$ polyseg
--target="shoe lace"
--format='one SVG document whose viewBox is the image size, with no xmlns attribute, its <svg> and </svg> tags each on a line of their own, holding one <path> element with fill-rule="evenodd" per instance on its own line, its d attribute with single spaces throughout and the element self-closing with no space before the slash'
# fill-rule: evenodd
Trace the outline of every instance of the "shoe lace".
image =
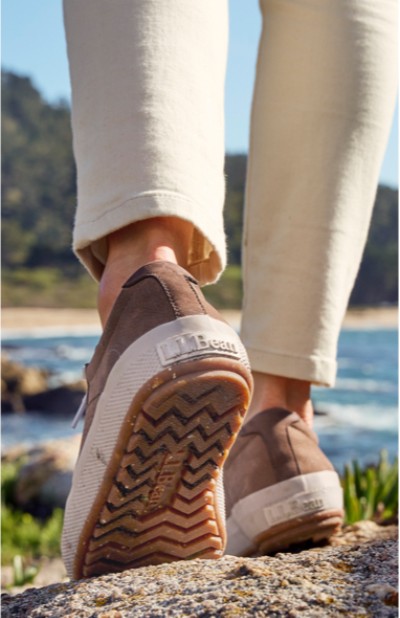
<svg viewBox="0 0 400 618">
<path fill-rule="evenodd" d="M 81 419 L 85 414 L 87 406 L 87 394 L 85 394 L 77 411 L 75 415 L 71 424 L 71 427 L 75 429 Z"/>
</svg>

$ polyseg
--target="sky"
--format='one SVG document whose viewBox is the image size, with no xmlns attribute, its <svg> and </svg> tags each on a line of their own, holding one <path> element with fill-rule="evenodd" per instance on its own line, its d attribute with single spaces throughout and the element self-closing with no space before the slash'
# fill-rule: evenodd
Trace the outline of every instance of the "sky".
<svg viewBox="0 0 400 618">
<path fill-rule="evenodd" d="M 49 102 L 54 102 L 60 99 L 70 99 L 70 89 L 67 58 L 62 16 L 62 0 L 2 0 L 2 64 L 4 68 L 31 77 L 35 85 Z M 257 0 L 229 0 L 230 38 L 226 81 L 225 116 L 226 152 L 231 153 L 247 152 L 251 103 L 256 61 L 258 40 L 261 27 L 261 20 Z M 398 188 L 398 106 L 397 104 L 392 127 L 380 176 L 380 183 Z"/>
</svg>

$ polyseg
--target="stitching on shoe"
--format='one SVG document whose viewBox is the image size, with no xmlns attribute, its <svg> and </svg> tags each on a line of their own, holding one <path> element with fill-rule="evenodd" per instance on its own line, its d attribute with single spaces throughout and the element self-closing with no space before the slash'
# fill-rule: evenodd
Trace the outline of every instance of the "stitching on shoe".
<svg viewBox="0 0 400 618">
<path fill-rule="evenodd" d="M 185 277 L 187 279 L 189 286 L 196 298 L 204 314 L 206 314 L 207 313 L 205 308 L 198 291 L 195 288 L 192 281 L 189 278 Z"/>
<path fill-rule="evenodd" d="M 182 317 L 182 313 L 177 305 L 173 296 L 169 288 L 166 283 L 163 282 L 158 276 L 154 275 L 153 274 L 154 277 L 158 282 L 162 288 L 171 304 L 172 307 L 176 318 L 181 317 Z"/>
<path fill-rule="evenodd" d="M 166 284 L 162 281 L 158 274 L 154 273 L 148 273 L 146 272 L 136 279 L 135 279 L 128 285 L 129 280 L 125 283 L 123 287 L 132 287 L 142 281 L 148 278 L 152 278 L 156 280 L 159 284 L 170 302 L 176 317 L 182 317 L 182 313 L 179 309 L 170 290 Z M 134 274 L 132 277 L 136 276 Z"/>
<path fill-rule="evenodd" d="M 291 441 L 289 429 L 294 426 L 291 424 L 286 426 L 285 431 L 287 438 L 288 443 L 298 471 L 298 474 L 301 475 L 302 473 L 296 456 L 294 450 L 294 448 Z"/>
</svg>

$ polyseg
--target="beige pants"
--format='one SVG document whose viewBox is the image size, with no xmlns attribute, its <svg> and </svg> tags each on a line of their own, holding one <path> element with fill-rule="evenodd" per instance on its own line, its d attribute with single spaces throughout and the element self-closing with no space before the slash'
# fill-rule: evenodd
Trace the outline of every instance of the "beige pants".
<svg viewBox="0 0 400 618">
<path fill-rule="evenodd" d="M 337 337 L 366 239 L 379 173 L 393 113 L 396 85 L 396 0 L 260 0 L 263 22 L 253 103 L 244 231 L 244 302 L 242 334 L 254 370 L 331 385 L 335 379 Z M 72 114 L 75 154 L 78 170 L 78 205 L 73 247 L 94 277 L 100 278 L 107 255 L 106 236 L 112 231 L 142 219 L 158 216 L 177 216 L 192 222 L 196 229 L 186 267 L 203 283 L 215 281 L 226 264 L 222 211 L 224 198 L 224 140 L 223 99 L 227 44 L 227 1 L 221 0 L 63 0 L 72 86 Z"/>
</svg>

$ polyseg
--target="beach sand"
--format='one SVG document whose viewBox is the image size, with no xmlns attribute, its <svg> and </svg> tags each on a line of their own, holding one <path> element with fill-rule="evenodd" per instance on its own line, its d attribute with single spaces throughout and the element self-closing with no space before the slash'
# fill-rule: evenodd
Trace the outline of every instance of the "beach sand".
<svg viewBox="0 0 400 618">
<path fill-rule="evenodd" d="M 2 313 L 2 329 L 5 334 L 14 332 L 24 332 L 57 331 L 61 330 L 66 333 L 93 332 L 101 332 L 101 326 L 96 309 L 71 309 L 37 308 L 3 308 Z M 355 328 L 396 328 L 398 324 L 398 310 L 394 307 L 386 308 L 376 308 L 352 309 L 347 312 L 344 322 L 344 327 Z M 225 310 L 221 312 L 227 321 L 235 328 L 239 329 L 241 311 L 233 310 Z"/>
</svg>

